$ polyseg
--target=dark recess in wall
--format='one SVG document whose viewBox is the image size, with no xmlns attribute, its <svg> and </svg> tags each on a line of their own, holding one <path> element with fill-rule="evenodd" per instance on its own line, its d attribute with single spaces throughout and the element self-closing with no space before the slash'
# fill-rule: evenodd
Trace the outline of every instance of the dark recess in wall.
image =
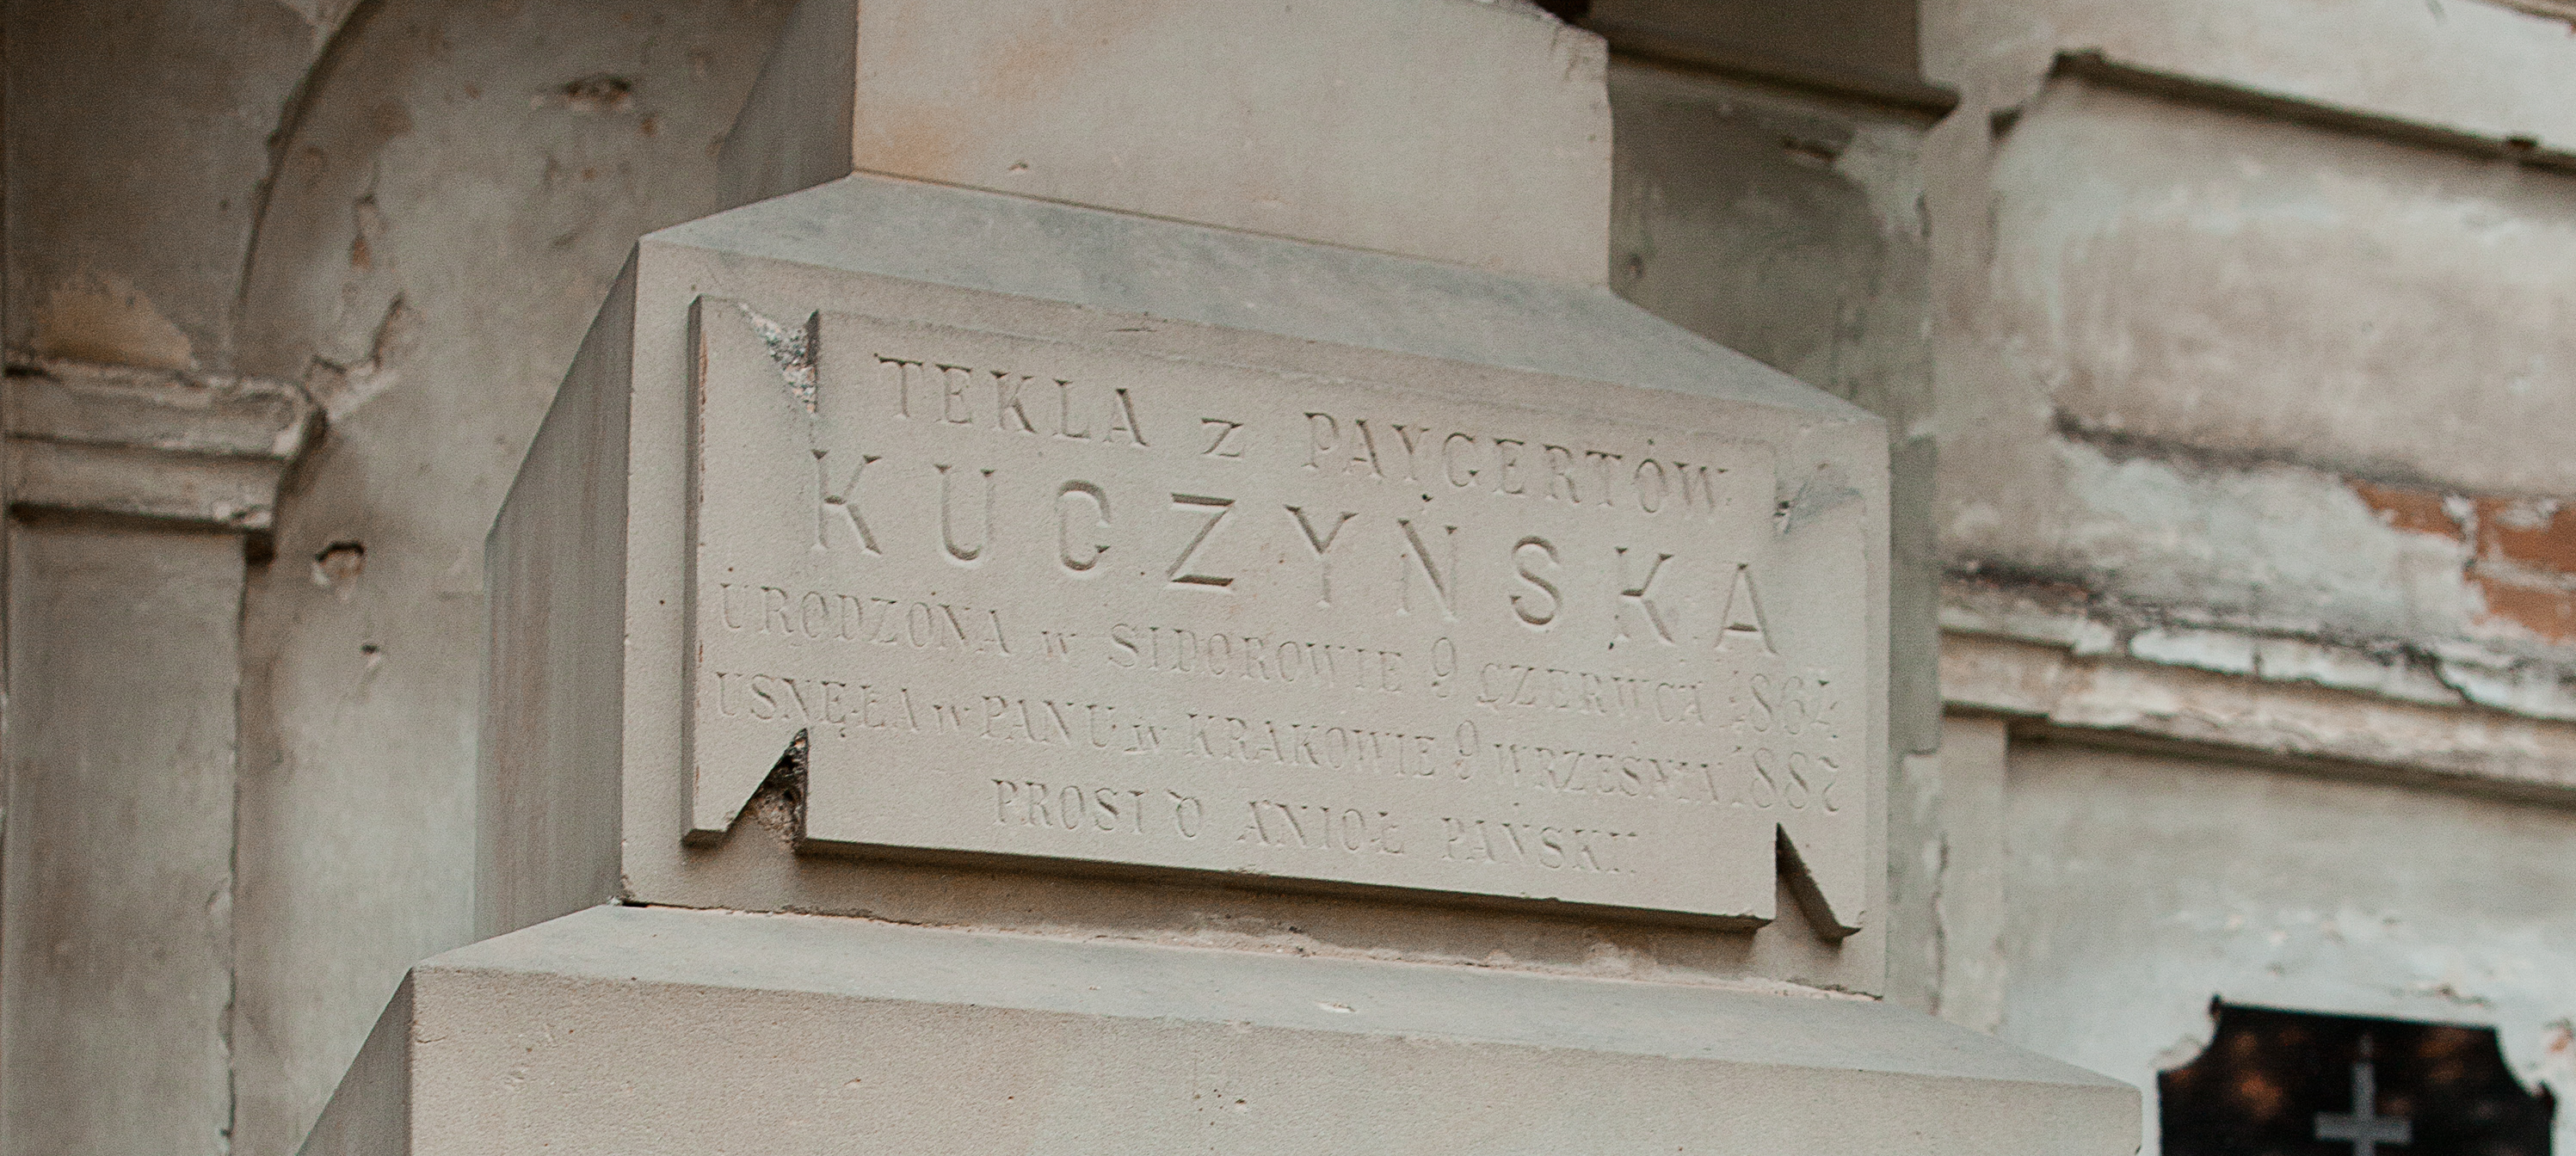
<svg viewBox="0 0 2576 1156">
<path fill-rule="evenodd" d="M 1614 51 L 1643 58 L 1744 76 L 1910 110 L 1936 118 L 1957 105 L 1956 94 L 1921 78 L 1917 5 L 1907 0 L 1539 0 L 1549 11 L 1606 37 Z"/>
</svg>

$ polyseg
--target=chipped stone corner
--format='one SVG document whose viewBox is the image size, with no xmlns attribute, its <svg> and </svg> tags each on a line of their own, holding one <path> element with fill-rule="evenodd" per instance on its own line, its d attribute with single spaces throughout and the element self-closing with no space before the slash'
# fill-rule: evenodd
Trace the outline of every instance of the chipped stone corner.
<svg viewBox="0 0 2576 1156">
<path fill-rule="evenodd" d="M 820 313 L 809 314 L 800 324 L 790 326 L 766 317 L 745 304 L 735 303 L 735 307 L 763 342 L 785 385 L 810 414 L 818 412 L 818 386 L 817 365 L 820 343 Z"/>
</svg>

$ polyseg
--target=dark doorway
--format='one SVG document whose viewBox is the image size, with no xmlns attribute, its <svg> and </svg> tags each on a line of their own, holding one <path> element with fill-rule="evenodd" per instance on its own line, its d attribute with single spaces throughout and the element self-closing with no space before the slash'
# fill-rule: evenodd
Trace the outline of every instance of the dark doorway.
<svg viewBox="0 0 2576 1156">
<path fill-rule="evenodd" d="M 2158 1085 L 2163 1152 L 2168 1156 L 2547 1156 L 2555 1105 L 2549 1092 L 2528 1093 L 2509 1072 L 2493 1029 L 2216 1004 L 2217 1030 L 2210 1046 L 2189 1065 L 2159 1074 Z"/>
</svg>

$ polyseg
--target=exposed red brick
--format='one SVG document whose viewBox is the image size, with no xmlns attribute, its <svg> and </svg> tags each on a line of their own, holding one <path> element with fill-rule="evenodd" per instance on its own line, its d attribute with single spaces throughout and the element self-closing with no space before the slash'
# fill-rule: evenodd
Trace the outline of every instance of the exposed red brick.
<svg viewBox="0 0 2576 1156">
<path fill-rule="evenodd" d="M 2478 555 L 2484 559 L 2514 563 L 2523 567 L 2576 575 L 2576 503 L 2543 503 L 2519 499 L 2481 498 L 2478 502 Z"/>
<path fill-rule="evenodd" d="M 2466 541 L 2463 529 L 2445 508 L 2445 495 L 2439 491 L 2384 485 L 2347 478 L 2347 484 L 2384 522 L 2398 529 L 2446 537 L 2456 541 Z"/>
<path fill-rule="evenodd" d="M 2468 577 L 2483 593 L 2489 618 L 2514 622 L 2555 643 L 2576 643 L 2576 591 L 2521 583 L 2473 572 Z"/>
</svg>

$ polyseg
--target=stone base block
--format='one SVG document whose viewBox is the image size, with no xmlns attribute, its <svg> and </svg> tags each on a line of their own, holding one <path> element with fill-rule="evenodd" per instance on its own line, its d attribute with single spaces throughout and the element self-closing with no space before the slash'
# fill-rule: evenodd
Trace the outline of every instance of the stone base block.
<svg viewBox="0 0 2576 1156">
<path fill-rule="evenodd" d="M 307 1156 L 479 1153 L 1064 1153 L 1637 1153 L 1656 1152 L 2080 1154 L 2127 1156 L 2137 1148 L 2139 1097 L 2132 1088 L 1903 1009 L 1870 1001 L 1367 960 L 925 929 L 830 918 L 602 906 L 449 953 L 415 968 L 304 1148 Z"/>
</svg>

